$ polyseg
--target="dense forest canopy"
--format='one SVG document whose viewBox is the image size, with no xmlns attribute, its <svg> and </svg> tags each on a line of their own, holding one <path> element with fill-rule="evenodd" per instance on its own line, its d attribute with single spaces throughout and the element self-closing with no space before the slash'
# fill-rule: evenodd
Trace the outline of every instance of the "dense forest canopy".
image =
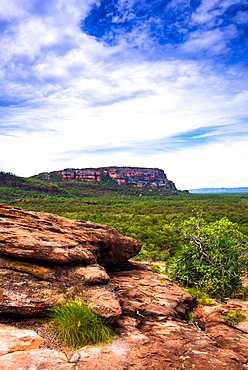
<svg viewBox="0 0 248 370">
<path fill-rule="evenodd" d="M 213 232 L 204 242 L 204 248 L 208 248 L 210 238 L 214 240 L 215 250 L 219 249 L 219 253 L 223 253 L 220 244 L 226 251 L 231 249 L 234 257 L 238 251 L 241 255 L 248 247 L 248 193 L 191 194 L 180 191 L 173 192 L 169 189 L 134 188 L 130 186 L 122 186 L 111 180 L 103 183 L 78 181 L 56 182 L 48 182 L 43 180 L 31 178 L 21 178 L 10 175 L 12 179 L 9 183 L 0 183 L 0 203 L 21 207 L 28 210 L 52 213 L 72 219 L 86 220 L 109 225 L 115 227 L 122 235 L 134 237 L 141 243 L 142 249 L 137 258 L 155 261 L 173 261 L 182 262 L 181 250 L 189 258 L 187 247 L 192 251 L 192 243 L 191 234 L 185 232 L 186 225 L 194 220 L 195 225 L 200 220 L 205 236 L 207 227 L 220 229 L 220 233 Z M 234 249 L 224 240 L 226 236 L 230 236 L 235 245 Z M 229 229 L 235 230 L 239 237 L 235 239 Z M 212 256 L 214 250 L 210 249 L 208 253 Z M 200 275 L 196 274 L 199 282 L 201 279 Z M 216 237 L 217 234 L 223 238 Z M 183 277 L 182 270 L 179 271 Z M 224 282 L 227 287 L 229 283 Z"/>
</svg>

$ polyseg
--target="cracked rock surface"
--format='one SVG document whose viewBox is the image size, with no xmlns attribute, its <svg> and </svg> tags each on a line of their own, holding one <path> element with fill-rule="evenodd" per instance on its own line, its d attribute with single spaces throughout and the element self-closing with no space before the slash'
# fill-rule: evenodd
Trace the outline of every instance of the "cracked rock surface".
<svg viewBox="0 0 248 370">
<path fill-rule="evenodd" d="M 29 369 L 30 364 L 36 369 L 55 369 L 56 365 L 59 369 L 88 370 L 137 370 L 141 369 L 156 370 L 192 370 L 243 370 L 247 369 L 248 355 L 248 339 L 245 333 L 247 326 L 246 321 L 239 324 L 242 328 L 231 328 L 222 322 L 221 312 L 233 308 L 242 306 L 243 313 L 248 316 L 247 302 L 232 299 L 225 304 L 217 304 L 211 307 L 198 307 L 195 312 L 196 320 L 206 327 L 203 331 L 198 325 L 192 325 L 186 321 L 186 314 L 193 308 L 195 301 L 194 297 L 173 284 L 167 277 L 154 271 L 148 263 L 130 261 L 121 268 L 109 271 L 110 283 L 120 304 L 122 312 L 115 325 L 117 335 L 112 342 L 104 345 L 86 346 L 76 351 L 60 346 L 55 346 L 52 338 L 46 339 L 46 331 L 40 332 L 41 323 L 36 319 L 20 322 L 11 321 L 11 325 L 34 330 L 45 339 L 38 349 L 24 350 L 6 354 L 0 357 L 0 369 L 17 370 L 16 364 L 21 361 L 22 365 L 21 369 Z M 227 331 L 221 331 L 219 325 Z"/>
<path fill-rule="evenodd" d="M 248 319 L 230 327 L 223 319 L 223 312 L 240 307 L 244 315 L 248 318 L 248 303 L 237 300 L 232 300 L 209 307 L 198 307 L 194 312 L 195 325 L 187 322 L 187 314 L 194 308 L 195 298 L 174 284 L 164 275 L 155 272 L 149 263 L 127 260 L 139 252 L 140 245 L 134 240 L 120 235 L 115 229 L 92 223 L 67 220 L 58 216 L 26 211 L 19 208 L 0 205 L 0 370 L 143 370 L 171 370 L 248 370 Z M 104 345 L 86 346 L 77 350 L 72 350 L 55 341 L 48 322 L 45 316 L 50 307 L 73 295 L 81 296 L 97 311 L 115 323 L 116 336 L 112 342 Z"/>
<path fill-rule="evenodd" d="M 105 269 L 106 266 L 119 265 L 135 255 L 139 252 L 140 246 L 136 240 L 123 236 L 116 230 L 108 226 L 88 222 L 71 220 L 51 214 L 27 211 L 20 208 L 7 206 L 2 204 L 0 208 L 0 314 L 32 317 L 45 315 L 52 305 L 58 304 L 66 297 L 77 295 L 93 306 L 104 317 L 115 319 L 121 314 L 121 308 L 118 300 L 109 282 L 109 277 Z"/>
</svg>

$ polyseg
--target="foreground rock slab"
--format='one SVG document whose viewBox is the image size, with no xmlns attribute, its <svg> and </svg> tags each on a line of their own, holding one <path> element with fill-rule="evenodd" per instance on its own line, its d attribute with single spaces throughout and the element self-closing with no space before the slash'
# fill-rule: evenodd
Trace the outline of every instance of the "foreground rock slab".
<svg viewBox="0 0 248 370">
<path fill-rule="evenodd" d="M 20 351 L 5 355 L 0 358 L 0 370 L 62 370 L 67 370 L 76 369 L 74 364 L 68 363 L 67 357 L 64 353 L 53 350 L 45 349 L 43 350 L 35 349 L 28 351 Z"/>
<path fill-rule="evenodd" d="M 18 351 L 30 350 L 34 349 L 38 349 L 43 340 L 35 331 L 29 330 L 22 330 L 12 327 L 8 325 L 0 324 L 0 356 L 10 353 Z"/>
<path fill-rule="evenodd" d="M 199 326 L 188 323 L 186 319 L 187 313 L 194 307 L 195 298 L 175 285 L 165 276 L 154 271 L 149 264 L 131 261 L 120 269 L 109 272 L 110 282 L 122 306 L 122 313 L 116 324 L 117 335 L 112 342 L 104 345 L 86 346 L 78 350 L 74 351 L 64 347 L 53 348 L 54 342 L 49 343 L 45 337 L 40 349 L 14 352 L 0 357 L 0 370 L 60 369 L 91 370 L 212 370 L 247 370 L 248 357 L 246 337 L 245 333 L 247 326 L 246 319 L 242 324 L 242 328 L 229 328 L 234 330 L 226 332 L 225 341 L 221 339 L 221 333 L 219 325 L 221 321 L 221 311 L 234 307 L 242 306 L 243 313 L 248 316 L 247 302 L 233 300 L 226 304 L 201 309 L 200 319 L 206 323 L 203 331 Z M 210 329 L 217 325 L 215 335 Z M 27 325 L 23 321 L 23 328 Z M 15 325 L 20 325 L 19 320 Z M 15 365 L 20 364 L 20 369 Z M 54 363 L 52 359 L 54 355 Z"/>
<path fill-rule="evenodd" d="M 187 322 L 187 314 L 194 308 L 195 298 L 174 284 L 164 275 L 155 272 L 149 264 L 126 260 L 139 251 L 140 246 L 135 240 L 121 236 L 117 231 L 106 226 L 85 222 L 73 221 L 53 215 L 24 211 L 23 209 L 1 205 L 0 213 L 0 321 L 10 325 L 0 325 L 0 370 L 168 370 L 248 370 L 248 303 L 236 300 L 210 307 L 199 307 L 195 312 L 195 325 Z M 47 314 L 52 305 L 60 304 L 66 297 L 82 297 L 96 310 L 114 323 L 117 335 L 113 342 L 105 345 L 87 346 L 75 351 L 55 342 L 46 320 L 39 317 Z M 223 319 L 223 312 L 232 308 L 241 308 L 247 319 L 234 327 L 228 326 Z"/>
<path fill-rule="evenodd" d="M 198 370 L 243 370 L 247 368 L 248 356 L 241 357 L 240 353 L 219 344 L 206 333 L 197 327 L 187 322 L 187 312 L 191 311 L 195 302 L 194 297 L 190 295 L 175 285 L 163 275 L 155 273 L 145 264 L 135 262 L 127 265 L 125 270 L 110 273 L 111 281 L 122 304 L 123 314 L 119 320 L 119 332 L 129 346 L 129 364 L 127 369 L 140 369 L 189 370 L 193 369 Z"/>
<path fill-rule="evenodd" d="M 217 345 L 226 350 L 230 350 L 234 352 L 237 359 L 241 362 L 248 363 L 248 302 L 243 301 L 236 299 L 231 299 L 224 303 L 220 303 L 210 307 L 204 306 L 199 306 L 194 313 L 194 320 L 205 332 L 209 337 L 217 343 Z M 230 324 L 224 320 L 223 314 L 228 311 L 240 309 L 244 315 L 245 319 L 237 324 Z"/>
<path fill-rule="evenodd" d="M 140 246 L 136 240 L 121 235 L 114 228 L 89 222 L 70 220 L 56 215 L 27 211 L 20 208 L 0 205 L 0 314 L 22 316 L 26 317 L 46 315 L 51 306 L 59 304 L 66 298 L 78 296 L 84 299 L 104 317 L 115 319 L 122 313 L 118 299 L 109 283 L 109 277 L 104 266 L 120 265 L 139 252 Z"/>
<path fill-rule="evenodd" d="M 40 213 L 36 212 L 30 212 L 17 207 L 12 207 L 0 204 L 0 252 L 11 257 L 59 263 L 82 263 L 86 265 L 96 262 L 103 266 L 108 265 L 119 264 L 136 255 L 140 249 L 138 242 L 134 239 L 122 236 L 117 230 L 108 226 L 97 224 L 90 222 L 71 220 L 51 214 Z"/>
</svg>

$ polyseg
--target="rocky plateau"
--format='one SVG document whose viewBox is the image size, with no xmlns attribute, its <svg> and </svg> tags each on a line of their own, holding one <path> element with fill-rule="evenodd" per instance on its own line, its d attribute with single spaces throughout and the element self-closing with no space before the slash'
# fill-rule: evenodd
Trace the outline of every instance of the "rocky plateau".
<svg viewBox="0 0 248 370">
<path fill-rule="evenodd" d="M 0 205 L 0 274 L 1 278 L 0 295 L 0 370 L 94 370 L 136 370 L 141 369 L 172 370 L 235 370 L 248 369 L 248 302 L 237 300 L 228 300 L 224 303 L 220 302 L 208 307 L 199 306 L 195 309 L 195 297 L 184 291 L 163 274 L 157 273 L 149 263 L 135 261 L 131 259 L 140 251 L 140 246 L 136 240 L 122 236 L 114 228 L 89 222 L 70 220 L 55 215 L 26 211 L 20 208 Z M 93 309 L 111 321 L 116 331 L 116 336 L 112 342 L 104 345 L 86 346 L 77 350 L 72 350 L 55 341 L 46 316 L 52 305 L 57 305 L 67 297 L 71 297 L 76 295 L 82 297 Z M 228 325 L 223 318 L 224 311 L 240 308 L 247 319 L 235 326 Z M 186 319 L 193 309 L 194 325 Z"/>
<path fill-rule="evenodd" d="M 66 181 L 78 180 L 103 182 L 109 179 L 116 181 L 120 185 L 129 185 L 135 187 L 140 187 L 163 188 L 170 189 L 175 191 L 176 187 L 174 183 L 170 180 L 169 181 L 167 177 L 163 170 L 154 168 L 123 167 L 102 167 L 98 168 L 84 168 L 80 169 L 68 168 L 63 170 L 50 172 L 46 172 L 35 176 L 36 177 L 44 180 L 55 181 L 61 180 Z"/>
</svg>

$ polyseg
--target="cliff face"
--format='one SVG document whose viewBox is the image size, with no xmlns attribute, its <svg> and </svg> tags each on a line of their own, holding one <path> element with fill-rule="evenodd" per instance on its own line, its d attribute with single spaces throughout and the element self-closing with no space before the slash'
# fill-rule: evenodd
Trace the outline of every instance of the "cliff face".
<svg viewBox="0 0 248 370">
<path fill-rule="evenodd" d="M 163 170 L 154 168 L 123 167 L 102 167 L 98 168 L 88 168 L 78 169 L 70 168 L 58 171 L 42 173 L 36 176 L 36 177 L 47 180 L 55 180 L 70 181 L 76 179 L 86 181 L 98 181 L 100 182 L 105 181 L 108 179 L 112 179 L 116 181 L 119 185 L 130 185 L 135 187 L 139 187 L 164 188 L 176 190 L 175 184 L 170 180 L 168 180 L 166 175 Z"/>
</svg>

